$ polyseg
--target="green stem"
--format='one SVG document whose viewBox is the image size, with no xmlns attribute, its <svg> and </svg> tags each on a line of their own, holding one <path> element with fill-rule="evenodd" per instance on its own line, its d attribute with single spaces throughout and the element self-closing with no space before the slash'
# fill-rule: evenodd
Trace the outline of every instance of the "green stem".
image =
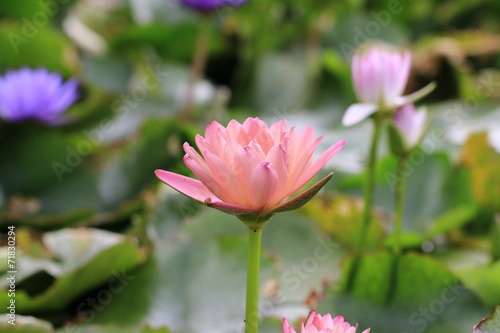
<svg viewBox="0 0 500 333">
<path fill-rule="evenodd" d="M 369 225 L 371 221 L 371 216 L 373 201 L 373 194 L 375 186 L 377 154 L 377 150 L 382 130 L 384 118 L 380 111 L 378 111 L 373 115 L 374 126 L 374 130 L 371 142 L 367 167 L 367 174 L 366 183 L 364 189 L 364 209 L 362 217 L 359 240 L 356 249 L 355 256 L 347 274 L 348 278 L 345 290 L 346 292 L 350 292 L 354 288 L 357 272 L 361 265 L 362 255 L 365 250 L 366 246 L 369 229 Z"/>
<path fill-rule="evenodd" d="M 181 112 L 181 118 L 188 120 L 192 118 L 194 98 L 195 96 L 196 85 L 202 76 L 205 69 L 207 59 L 209 42 L 210 32 L 211 27 L 210 24 L 210 18 L 208 15 L 204 15 L 199 22 L 199 27 L 192 66 L 185 97 Z"/>
<path fill-rule="evenodd" d="M 371 221 L 371 217 L 373 202 L 373 196 L 375 185 L 377 154 L 377 150 L 382 130 L 383 120 L 381 112 L 379 111 L 374 116 L 374 130 L 371 143 L 367 168 L 367 175 L 366 184 L 364 190 L 364 209 L 362 219 L 361 232 L 357 249 L 357 254 L 359 255 L 364 252 L 367 240 L 367 236 L 369 231 L 369 226 Z"/>
<path fill-rule="evenodd" d="M 246 306 L 245 319 L 245 333 L 258 333 L 259 296 L 259 282 L 260 260 L 262 229 L 262 228 L 257 229 L 249 228 L 249 250 L 247 272 Z"/>
<path fill-rule="evenodd" d="M 403 177 L 403 172 L 406 166 L 406 162 L 407 158 L 406 155 L 400 155 L 398 159 L 396 176 L 395 203 L 394 228 L 394 250 L 396 254 L 401 254 L 401 238 L 403 222 L 404 214 L 404 200 L 405 186 L 406 180 L 404 176 Z"/>
</svg>

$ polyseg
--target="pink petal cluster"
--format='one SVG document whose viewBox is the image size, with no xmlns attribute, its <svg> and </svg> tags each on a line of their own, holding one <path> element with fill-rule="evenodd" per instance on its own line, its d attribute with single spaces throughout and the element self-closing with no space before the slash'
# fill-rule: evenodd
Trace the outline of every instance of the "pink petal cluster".
<svg viewBox="0 0 500 333">
<path fill-rule="evenodd" d="M 393 122 L 398 129 L 405 140 L 409 148 L 412 148 L 416 146 L 424 133 L 426 125 L 427 115 L 426 111 L 423 109 L 416 110 L 414 104 L 407 104 L 397 109 L 393 116 Z"/>
<path fill-rule="evenodd" d="M 356 326 L 352 326 L 347 322 L 345 322 L 343 316 L 338 316 L 333 319 L 329 313 L 323 316 L 317 314 L 314 309 L 310 314 L 305 323 L 302 324 L 301 329 L 301 333 L 355 333 L 357 328 L 357 323 Z M 296 333 L 296 331 L 289 325 L 288 321 L 285 317 L 283 320 L 283 333 Z M 370 327 L 362 332 L 363 333 L 370 333 Z"/>
<path fill-rule="evenodd" d="M 360 102 L 352 105 L 347 110 L 342 121 L 345 126 L 349 126 L 359 122 L 377 111 L 391 111 L 405 104 L 411 103 L 427 94 L 434 88 L 433 82 L 418 91 L 406 96 L 403 95 L 409 77 L 411 66 L 411 53 L 407 50 L 400 52 L 390 51 L 374 46 L 367 51 L 362 53 L 357 53 L 353 56 L 352 63 L 352 74 L 353 82 L 356 94 Z"/>
<path fill-rule="evenodd" d="M 307 127 L 299 131 L 294 127 L 289 128 L 285 120 L 278 121 L 269 127 L 259 118 L 248 118 L 242 124 L 232 119 L 226 127 L 214 121 L 206 129 L 204 138 L 200 134 L 195 137 L 196 144 L 201 154 L 187 143 L 183 145 L 185 153 L 184 162 L 199 180 L 194 179 L 163 170 L 156 170 L 157 177 L 171 187 L 192 198 L 228 213 L 239 215 L 247 215 L 253 218 L 276 212 L 297 208 L 309 200 L 326 182 L 330 178 L 331 174 L 314 186 L 300 195 L 288 201 L 286 199 L 310 181 L 320 170 L 344 145 L 344 141 L 340 141 L 329 148 L 318 159 L 314 159 L 315 151 L 323 137 L 317 138 L 313 127 Z"/>
</svg>

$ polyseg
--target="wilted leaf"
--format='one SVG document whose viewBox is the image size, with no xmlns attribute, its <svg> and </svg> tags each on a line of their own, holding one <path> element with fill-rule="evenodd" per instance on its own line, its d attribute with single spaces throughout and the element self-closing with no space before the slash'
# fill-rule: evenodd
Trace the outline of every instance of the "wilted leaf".
<svg viewBox="0 0 500 333">
<path fill-rule="evenodd" d="M 496 306 L 494 314 L 491 317 L 485 318 L 478 323 L 474 328 L 473 333 L 496 333 L 500 332 L 500 306 Z"/>
<path fill-rule="evenodd" d="M 500 154 L 496 153 L 495 150 L 488 145 L 487 135 L 485 132 L 471 135 L 463 147 L 462 151 L 461 160 L 471 171 L 471 178 L 472 189 L 474 197 L 480 205 L 493 211 L 498 211 L 500 208 L 500 182 L 500 174 L 498 171 L 498 165 L 500 165 Z"/>
</svg>

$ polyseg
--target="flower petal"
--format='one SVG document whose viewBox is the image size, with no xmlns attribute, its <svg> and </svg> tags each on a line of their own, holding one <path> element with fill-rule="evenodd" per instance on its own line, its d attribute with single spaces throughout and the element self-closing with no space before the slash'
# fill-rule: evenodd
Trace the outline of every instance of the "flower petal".
<svg viewBox="0 0 500 333">
<path fill-rule="evenodd" d="M 281 142 L 283 138 L 284 135 L 289 132 L 289 131 L 286 119 L 283 119 L 273 124 L 270 128 L 270 132 L 272 133 L 273 137 L 275 143 Z"/>
<path fill-rule="evenodd" d="M 240 146 L 244 146 L 248 144 L 248 140 L 246 135 L 242 128 L 242 125 L 237 121 L 233 119 L 228 123 L 227 130 L 230 137 L 232 139 L 237 142 Z"/>
<path fill-rule="evenodd" d="M 272 206 L 273 203 L 269 201 L 273 196 L 276 191 L 278 183 L 278 175 L 274 167 L 270 162 L 264 161 L 259 164 L 252 173 L 250 177 L 249 192 L 250 196 L 251 206 L 259 210 L 266 206 Z"/>
<path fill-rule="evenodd" d="M 411 67 L 412 56 L 410 50 L 405 50 L 402 54 L 398 54 L 399 60 L 396 67 L 397 74 L 395 74 L 395 80 L 392 84 L 396 87 L 395 96 L 399 96 L 402 95 L 407 84 L 410 73 Z"/>
<path fill-rule="evenodd" d="M 271 163 L 274 167 L 278 176 L 278 182 L 276 190 L 274 194 L 274 198 L 271 199 L 271 201 L 276 201 L 278 202 L 284 199 L 286 195 L 286 187 L 288 179 L 288 165 L 287 167 L 288 154 L 284 146 L 280 144 L 281 145 L 276 145 L 271 149 L 267 155 L 266 160 Z"/>
<path fill-rule="evenodd" d="M 243 206 L 220 201 L 216 201 L 206 200 L 205 203 L 207 206 L 220 210 L 220 211 L 234 215 L 238 215 L 255 213 L 258 212 L 254 209 L 249 207 Z"/>
<path fill-rule="evenodd" d="M 213 154 L 206 150 L 204 153 L 205 159 L 213 177 L 213 179 L 221 188 L 231 199 L 225 200 L 223 201 L 229 201 L 235 203 L 240 203 L 244 202 L 245 196 L 241 194 L 246 190 L 242 185 L 239 179 L 233 170 L 228 166 L 226 162 L 222 160 L 219 156 Z"/>
<path fill-rule="evenodd" d="M 357 103 L 350 106 L 346 111 L 342 119 L 342 124 L 345 126 L 350 126 L 358 123 L 377 111 L 377 105 L 368 103 Z"/>
<path fill-rule="evenodd" d="M 315 309 L 313 309 L 309 314 L 305 323 L 304 323 L 306 326 L 311 325 L 315 318 L 317 314 Z"/>
<path fill-rule="evenodd" d="M 296 333 L 296 331 L 291 327 L 290 326 L 287 319 L 283 317 L 282 326 L 283 333 Z"/>
<path fill-rule="evenodd" d="M 190 146 L 188 142 L 186 142 L 183 144 L 183 148 L 186 154 L 187 154 L 202 167 L 206 170 L 209 171 L 208 166 L 204 159 L 201 156 L 194 148 Z"/>
<path fill-rule="evenodd" d="M 185 164 L 204 185 L 208 189 L 213 193 L 219 197 L 223 201 L 231 201 L 232 197 L 227 192 L 225 188 L 221 186 L 215 177 L 213 176 L 211 171 L 201 165 L 194 159 L 188 154 L 186 154 L 183 159 Z"/>
<path fill-rule="evenodd" d="M 298 180 L 294 186 L 288 194 L 290 195 L 299 189 L 314 177 L 324 166 L 331 158 L 343 148 L 345 144 L 345 140 L 342 140 L 333 145 L 322 154 L 305 172 Z"/>
<path fill-rule="evenodd" d="M 246 189 L 249 184 L 250 176 L 257 166 L 262 161 L 253 147 L 249 146 L 241 147 L 234 152 L 234 171 L 242 184 Z"/>
<path fill-rule="evenodd" d="M 205 202 L 209 197 L 212 201 L 219 200 L 207 187 L 197 180 L 174 173 L 158 169 L 155 172 L 156 176 L 163 182 L 181 193 L 194 199 L 200 202 Z"/>
<path fill-rule="evenodd" d="M 394 107 L 398 107 L 406 104 L 411 103 L 425 96 L 434 90 L 436 86 L 437 86 L 435 82 L 432 82 L 427 85 L 419 90 L 408 95 L 399 97 L 395 99 L 395 103 Z"/>
</svg>

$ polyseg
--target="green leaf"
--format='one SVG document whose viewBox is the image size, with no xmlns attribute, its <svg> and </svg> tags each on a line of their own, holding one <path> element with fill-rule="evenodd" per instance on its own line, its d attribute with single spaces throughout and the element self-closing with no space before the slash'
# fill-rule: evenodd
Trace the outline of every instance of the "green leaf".
<svg viewBox="0 0 500 333">
<path fill-rule="evenodd" d="M 105 91 L 108 91 L 120 93 L 126 92 L 128 88 L 128 84 L 132 75 L 132 69 L 130 64 L 122 60 L 115 58 L 98 57 L 86 54 L 83 54 L 82 59 L 83 73 L 85 80 L 88 84 L 92 84 Z"/>
<path fill-rule="evenodd" d="M 123 236 L 97 230 L 87 229 L 75 229 L 73 230 L 64 230 L 45 235 L 45 244 L 53 253 L 60 262 L 61 269 L 53 284 L 39 293 L 33 295 L 22 289 L 16 290 L 16 307 L 19 313 L 28 313 L 34 311 L 57 311 L 62 309 L 77 297 L 89 290 L 99 286 L 111 279 L 117 279 L 121 277 L 127 277 L 127 271 L 143 262 L 146 255 L 145 250 L 137 246 L 133 240 L 127 239 Z M 0 298 L 1 307 L 8 305 L 9 300 L 6 293 L 1 293 Z M 26 260 L 20 255 L 18 259 L 19 265 L 24 264 L 30 265 L 30 261 Z"/>
<path fill-rule="evenodd" d="M 349 272 L 354 260 L 349 258 L 343 268 L 343 274 L 340 286 L 340 293 L 330 293 L 326 300 L 320 303 L 319 310 L 323 312 L 329 312 L 336 315 L 340 314 L 346 317 L 351 322 L 358 322 L 363 329 L 369 327 L 373 330 L 390 332 L 415 331 L 423 332 L 428 328 L 440 328 L 444 331 L 457 332 L 468 332 L 472 326 L 479 310 L 484 307 L 473 293 L 462 285 L 452 273 L 440 262 L 428 256 L 414 253 L 409 253 L 399 256 L 384 252 L 380 252 L 363 256 L 359 264 L 355 278 L 351 283 L 350 291 L 346 290 L 350 276 Z M 390 318 L 390 320 L 380 320 L 380 318 Z"/>
<path fill-rule="evenodd" d="M 353 296 L 378 304 L 410 304 L 415 305 L 427 302 L 440 292 L 446 284 L 455 283 L 455 278 L 443 264 L 429 257 L 413 253 L 406 254 L 399 257 L 386 252 L 379 253 L 362 257 L 357 272 L 351 291 Z M 353 263 L 353 259 L 349 259 L 346 263 L 340 289 L 346 290 L 348 283 L 350 268 Z"/>
<path fill-rule="evenodd" d="M 120 326 L 116 324 L 111 324 L 107 325 L 77 325 L 78 332 L 83 333 L 170 333 L 170 330 L 164 327 L 154 329 L 147 325 L 145 326 Z M 55 333 L 64 333 L 73 332 L 71 327 L 55 331 Z"/>
<path fill-rule="evenodd" d="M 198 332 L 202 322 L 205 332 L 216 332 L 211 329 L 233 331 L 243 323 L 244 307 L 247 246 L 246 236 L 227 236 L 203 241 L 185 240 L 160 245 L 155 254 L 144 267 L 137 271 L 134 280 L 120 293 L 115 295 L 113 302 L 104 307 L 102 312 L 95 313 L 96 317 L 95 322 L 106 323 L 118 322 L 122 325 L 133 325 L 144 322 L 153 326 L 166 325 L 175 331 Z M 273 262 L 264 256 L 261 263 L 261 282 L 269 277 Z M 124 308 L 123 304 L 135 304 Z"/>
<path fill-rule="evenodd" d="M 57 231 L 43 234 L 43 242 L 45 246 L 62 266 L 65 272 L 69 272 L 85 265 L 100 253 L 121 243 L 126 243 L 126 236 L 119 234 L 97 229 L 90 229 L 83 228 L 79 229 L 64 229 Z"/>
<path fill-rule="evenodd" d="M 39 67 L 44 67 L 51 71 L 57 71 L 66 76 L 71 74 L 70 68 L 76 65 L 68 63 L 68 54 L 76 52 L 72 46 L 61 32 L 51 28 L 50 24 L 41 25 L 37 24 L 35 20 L 27 18 L 21 21 L 3 21 L 0 25 L 0 47 L 3 51 L 0 61 L 0 72 L 12 68 L 18 68 L 22 66 L 26 66 L 34 68 Z M 36 12 L 45 14 L 42 10 Z"/>
<path fill-rule="evenodd" d="M 491 241 L 491 253 L 495 261 L 496 260 L 500 260 L 500 216 L 497 216 L 493 224 L 492 223 L 491 237 L 490 235 Z"/>
<path fill-rule="evenodd" d="M 166 198 L 156 205 L 158 211 L 154 216 L 154 229 L 156 248 L 155 255 L 137 271 L 136 279 L 95 317 L 96 323 L 111 323 L 120 321 L 121 325 L 133 325 L 143 322 L 156 326 L 165 325 L 175 331 L 198 332 L 200 322 L 204 323 L 205 332 L 235 331 L 242 326 L 244 314 L 245 283 L 247 251 L 247 227 L 235 217 L 198 204 L 196 209 L 186 203 L 184 197 L 169 189 Z M 263 317 L 273 316 L 280 311 L 285 311 L 290 304 L 301 304 L 311 294 L 311 290 L 320 290 L 326 281 L 337 280 L 339 273 L 338 266 L 345 252 L 336 242 L 322 233 L 313 222 L 297 213 L 279 213 L 264 227 L 261 275 L 261 300 L 263 308 Z M 279 330 L 279 320 L 271 325 L 275 331 Z M 179 226 L 179 215 L 184 217 L 183 225 Z M 135 307 L 125 307 L 122 305 L 134 303 Z M 156 230 L 169 233 L 156 235 Z"/>
<path fill-rule="evenodd" d="M 15 314 L 15 325 L 10 324 L 8 321 L 10 321 L 13 319 L 7 314 L 1 316 L 5 316 L 5 321 L 3 318 L 0 322 L 0 331 L 3 333 L 54 333 L 54 329 L 51 323 L 34 317 L 26 316 Z"/>
<path fill-rule="evenodd" d="M 467 206 L 460 206 L 450 210 L 447 212 L 437 217 L 434 221 L 427 233 L 429 238 L 437 236 L 448 232 L 452 230 L 458 229 L 474 218 L 477 214 L 478 210 L 475 205 L 471 206 L 469 205 Z"/>
<path fill-rule="evenodd" d="M 158 181 L 153 172 L 157 169 L 177 169 L 182 162 L 183 151 L 182 146 L 183 142 L 190 141 L 195 135 L 191 135 L 192 127 L 175 119 L 160 120 L 152 119 L 146 122 L 142 128 L 140 140 L 131 142 L 120 150 L 111 154 L 99 177 L 98 185 L 99 193 L 106 208 L 111 209 L 125 201 L 131 199 L 147 186 Z"/>
<path fill-rule="evenodd" d="M 494 314 L 491 317 L 485 318 L 478 323 L 479 324 L 474 327 L 473 333 L 496 333 L 500 332 L 500 306 L 496 306 Z"/>
<path fill-rule="evenodd" d="M 326 193 L 315 197 L 306 205 L 300 210 L 316 222 L 320 229 L 329 234 L 337 240 L 347 249 L 353 250 L 356 245 L 359 241 L 362 221 L 363 205 L 360 199 L 336 193 L 334 194 Z M 382 223 L 383 218 L 378 210 L 372 211 L 372 221 L 366 239 L 367 243 L 366 248 L 376 248 L 381 245 L 385 232 Z"/>
<path fill-rule="evenodd" d="M 478 210 L 475 205 L 462 205 L 451 209 L 443 214 L 438 216 L 424 233 L 419 233 L 412 231 L 407 231 L 402 234 L 401 244 L 403 248 L 420 248 L 425 241 L 431 241 L 436 237 L 440 235 L 446 234 L 452 231 L 460 228 L 473 219 L 477 214 Z M 394 235 L 390 234 L 385 240 L 385 244 L 390 247 L 392 247 L 394 243 Z"/>
<path fill-rule="evenodd" d="M 470 195 L 469 179 L 463 169 L 453 169 L 448 155 L 441 153 L 427 154 L 422 150 L 418 149 L 409 154 L 409 162 L 403 173 L 407 181 L 405 197 L 403 233 L 410 233 L 408 247 L 418 247 L 418 239 L 414 236 L 421 237 L 422 242 L 440 232 L 451 231 L 464 225 L 472 220 L 479 212 L 474 201 Z M 377 166 L 377 183 L 374 197 L 376 206 L 386 212 L 391 212 L 394 208 L 394 195 L 396 160 L 393 156 L 387 156 L 380 160 Z M 342 192 L 361 196 L 364 183 L 364 177 L 359 175 L 346 178 L 339 185 Z M 433 226 L 437 220 L 438 226 Z M 388 244 L 392 241 L 389 237 Z"/>
<path fill-rule="evenodd" d="M 491 307 L 500 304 L 500 261 L 488 265 L 464 269 L 465 270 L 460 270 L 456 273 L 466 286 L 472 290 L 482 299 L 484 303 Z"/>
<path fill-rule="evenodd" d="M 0 160 L 0 181 L 7 196 L 14 194 L 21 195 L 36 195 L 46 188 L 60 183 L 56 173 L 53 167 L 53 162 L 58 161 L 65 163 L 71 162 L 71 169 L 79 163 L 81 158 L 75 150 L 70 145 L 70 141 L 59 131 L 41 124 L 31 123 L 21 123 L 19 124 L 5 124 L 0 132 L 0 139 L 2 143 L 0 147 L 3 155 L 10 158 Z"/>
</svg>

